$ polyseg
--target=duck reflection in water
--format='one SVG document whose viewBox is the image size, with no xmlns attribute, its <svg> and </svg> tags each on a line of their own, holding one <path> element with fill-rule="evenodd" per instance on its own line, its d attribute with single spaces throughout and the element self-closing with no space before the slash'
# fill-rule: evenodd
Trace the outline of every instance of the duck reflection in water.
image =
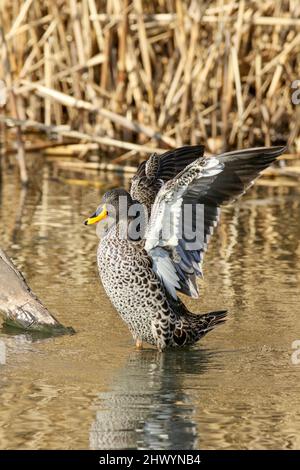
<svg viewBox="0 0 300 470">
<path fill-rule="evenodd" d="M 151 350 L 146 350 L 142 352 L 135 352 L 130 355 L 125 366 L 120 372 L 109 392 L 101 393 L 97 401 L 94 405 L 98 409 L 90 430 L 90 449 L 194 449 L 198 440 L 196 425 L 193 420 L 194 410 L 184 383 L 187 376 L 195 374 L 200 375 L 206 371 L 212 353 L 202 350 L 174 352 L 164 355 Z"/>
</svg>

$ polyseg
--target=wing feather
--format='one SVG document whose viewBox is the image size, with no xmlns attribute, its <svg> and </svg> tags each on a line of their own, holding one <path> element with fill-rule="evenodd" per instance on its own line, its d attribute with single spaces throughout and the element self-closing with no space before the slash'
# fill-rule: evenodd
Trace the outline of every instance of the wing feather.
<svg viewBox="0 0 300 470">
<path fill-rule="evenodd" d="M 197 277 L 202 276 L 201 263 L 211 235 L 218 222 L 221 205 L 231 202 L 245 192 L 262 171 L 275 161 L 278 156 L 284 152 L 285 147 L 279 146 L 267 148 L 255 148 L 230 152 L 214 157 L 208 158 L 202 157 L 194 161 L 185 168 L 173 179 L 165 183 L 157 194 L 146 233 L 145 248 L 153 261 L 153 268 L 162 281 L 166 289 L 175 300 L 177 297 L 176 290 L 192 297 L 198 297 L 197 282 Z M 196 216 L 199 205 L 203 209 L 200 227 Z M 189 206 L 193 209 L 186 217 L 185 210 Z M 196 239 L 191 242 L 191 237 L 194 233 Z"/>
<path fill-rule="evenodd" d="M 194 146 L 186 146 L 176 149 L 170 150 L 160 155 L 155 153 L 150 156 L 147 161 L 143 161 L 139 166 L 135 175 L 132 180 L 130 193 L 131 193 L 132 198 L 145 205 L 150 210 L 158 192 L 163 184 L 177 176 L 184 168 L 203 155 L 204 149 L 203 145 L 196 145 Z"/>
</svg>

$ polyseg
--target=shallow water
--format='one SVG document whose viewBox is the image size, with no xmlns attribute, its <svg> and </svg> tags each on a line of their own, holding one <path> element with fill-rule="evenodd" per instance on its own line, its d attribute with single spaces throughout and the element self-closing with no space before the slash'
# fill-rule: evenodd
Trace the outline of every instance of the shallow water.
<svg viewBox="0 0 300 470">
<path fill-rule="evenodd" d="M 1 191 L 0 210 L 0 244 L 14 260 L 36 292 L 64 324 L 75 328 L 77 335 L 40 340 L 24 333 L 3 329 L 0 338 L 6 344 L 7 362 L 0 366 L 0 448 L 5 449 L 87 449 L 139 448 L 146 449 L 223 449 L 300 448 L 300 365 L 292 365 L 292 341 L 300 339 L 300 242 L 300 214 L 299 191 L 294 188 L 255 188 L 236 205 L 225 210 L 211 243 L 204 264 L 205 279 L 201 283 L 201 300 L 187 302 L 191 309 L 202 312 L 227 307 L 231 316 L 224 325 L 208 335 L 193 349 L 160 354 L 150 347 L 142 352 L 135 352 L 131 336 L 106 297 L 97 276 L 95 251 L 97 239 L 94 228 L 83 227 L 82 221 L 98 204 L 101 191 L 73 184 L 63 184 L 50 179 L 48 169 L 44 169 L 37 181 L 41 192 L 31 189 L 25 194 L 21 192 L 14 173 L 5 177 Z M 120 184 L 118 178 L 112 178 L 108 185 Z"/>
</svg>

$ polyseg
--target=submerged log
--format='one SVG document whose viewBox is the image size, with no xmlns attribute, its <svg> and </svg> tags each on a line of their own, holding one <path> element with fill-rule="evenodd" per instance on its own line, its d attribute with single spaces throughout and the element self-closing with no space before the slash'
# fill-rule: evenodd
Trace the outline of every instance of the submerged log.
<svg viewBox="0 0 300 470">
<path fill-rule="evenodd" d="M 73 329 L 68 327 L 64 327 L 47 309 L 32 291 L 26 282 L 23 276 L 17 269 L 7 255 L 0 248 L 0 313 L 4 318 L 5 323 L 29 331 L 38 331 L 53 335 L 60 334 L 74 333 Z"/>
</svg>

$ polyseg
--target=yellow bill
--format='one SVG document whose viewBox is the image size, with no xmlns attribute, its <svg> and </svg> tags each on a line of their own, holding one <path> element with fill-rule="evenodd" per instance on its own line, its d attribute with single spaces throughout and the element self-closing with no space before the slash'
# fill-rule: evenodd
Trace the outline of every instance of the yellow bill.
<svg viewBox="0 0 300 470">
<path fill-rule="evenodd" d="M 98 209 L 97 210 L 94 214 L 85 220 L 84 223 L 86 225 L 91 225 L 101 221 L 102 220 L 106 218 L 108 214 L 105 204 L 103 206 Z"/>
</svg>

